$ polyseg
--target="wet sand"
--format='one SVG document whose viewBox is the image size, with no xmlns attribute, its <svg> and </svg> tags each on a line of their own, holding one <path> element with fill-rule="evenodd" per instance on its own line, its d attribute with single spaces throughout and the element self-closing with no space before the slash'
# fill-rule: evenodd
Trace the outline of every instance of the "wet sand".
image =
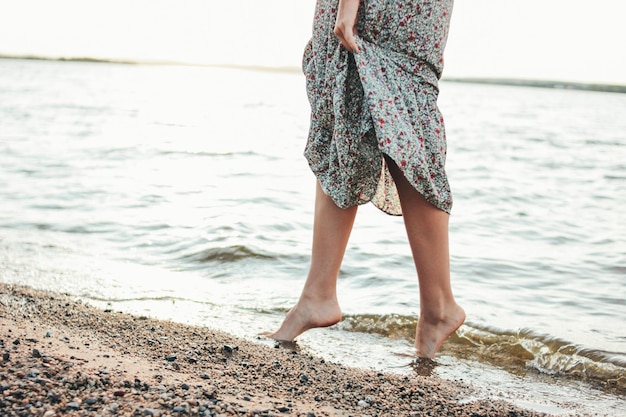
<svg viewBox="0 0 626 417">
<path fill-rule="evenodd" d="M 526 416 L 544 415 L 503 402 L 484 400 L 470 402 L 472 388 L 431 376 L 403 376 L 350 368 L 329 362 L 301 351 L 295 346 L 274 346 L 241 339 L 220 331 L 93 308 L 65 295 L 0 283 L 0 415 L 5 416 L 252 416 Z"/>
</svg>

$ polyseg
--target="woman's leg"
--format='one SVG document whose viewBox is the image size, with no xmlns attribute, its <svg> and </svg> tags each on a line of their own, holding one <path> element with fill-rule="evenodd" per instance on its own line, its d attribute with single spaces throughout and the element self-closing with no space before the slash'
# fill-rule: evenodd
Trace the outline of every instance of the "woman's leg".
<svg viewBox="0 0 626 417">
<path fill-rule="evenodd" d="M 427 202 L 423 196 L 414 189 L 394 162 L 386 158 L 389 168 L 397 187 L 403 212 L 404 221 L 419 281 L 420 297 L 420 315 L 416 331 L 415 346 L 419 357 L 433 358 L 445 340 L 458 329 L 465 319 L 465 311 L 455 302 L 450 283 L 450 276 L 448 230 L 449 215 Z"/>
<path fill-rule="evenodd" d="M 322 190 L 318 182 L 316 191 L 315 212 L 313 232 L 312 257 L 308 276 L 298 302 L 289 312 L 278 331 L 265 335 L 277 340 L 290 341 L 302 333 L 312 328 L 332 326 L 341 320 L 341 311 L 337 300 L 336 289 L 337 278 L 341 264 L 352 228 L 357 210 L 357 206 L 346 209 L 340 209 Z"/>
</svg>

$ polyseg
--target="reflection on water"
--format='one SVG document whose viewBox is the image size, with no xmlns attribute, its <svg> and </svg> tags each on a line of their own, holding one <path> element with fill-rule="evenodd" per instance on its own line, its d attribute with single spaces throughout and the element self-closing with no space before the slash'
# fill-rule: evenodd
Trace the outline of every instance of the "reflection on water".
<svg viewBox="0 0 626 417">
<path fill-rule="evenodd" d="M 308 128 L 308 108 L 301 75 L 220 69 L 2 60 L 0 84 L 0 279 L 74 294 L 98 305 L 221 328 L 248 337 L 275 326 L 297 297 L 308 263 L 314 181 L 301 155 Z M 626 95 L 442 83 L 441 108 L 446 118 L 449 141 L 448 169 L 455 198 L 451 227 L 452 270 L 456 294 L 468 313 L 468 323 L 444 347 L 434 374 L 486 386 L 494 381 L 514 392 L 531 390 L 526 384 L 547 384 L 545 398 L 597 395 L 594 386 L 604 390 L 597 409 L 608 413 L 624 394 L 626 354 L 625 317 L 626 219 L 621 208 L 626 205 L 626 165 L 625 121 L 614 115 L 626 112 Z M 298 346 L 346 364 L 410 372 L 409 362 L 388 354 L 410 348 L 419 309 L 415 274 L 401 219 L 386 216 L 369 206 L 361 207 L 339 280 L 340 301 L 346 316 L 341 325 L 302 336 Z"/>
</svg>

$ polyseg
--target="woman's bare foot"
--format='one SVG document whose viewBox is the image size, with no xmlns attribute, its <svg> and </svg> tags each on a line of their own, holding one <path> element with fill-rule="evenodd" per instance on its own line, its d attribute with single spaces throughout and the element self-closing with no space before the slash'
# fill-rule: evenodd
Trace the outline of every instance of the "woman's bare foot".
<svg viewBox="0 0 626 417">
<path fill-rule="evenodd" d="M 417 352 L 417 356 L 432 359 L 446 339 L 456 331 L 463 323 L 466 317 L 464 310 L 459 305 L 455 304 L 443 315 L 435 317 L 422 314 L 419 319 L 417 327 L 415 343 L 415 348 Z"/>
<path fill-rule="evenodd" d="M 301 297 L 297 304 L 289 311 L 280 328 L 275 332 L 266 332 L 261 335 L 281 341 L 293 341 L 297 336 L 310 329 L 331 326 L 339 322 L 342 316 L 341 311 L 336 299 L 318 301 L 311 300 Z"/>
</svg>

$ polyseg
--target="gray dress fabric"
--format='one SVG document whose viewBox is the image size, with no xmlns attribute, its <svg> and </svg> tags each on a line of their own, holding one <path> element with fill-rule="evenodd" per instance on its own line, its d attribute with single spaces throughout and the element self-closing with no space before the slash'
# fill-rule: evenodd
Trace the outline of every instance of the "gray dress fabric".
<svg viewBox="0 0 626 417">
<path fill-rule="evenodd" d="M 384 159 L 385 154 L 398 165 L 408 180 L 431 204 L 448 213 L 452 206 L 452 198 L 445 169 L 446 141 L 443 118 L 437 106 L 438 84 L 443 68 L 443 53 L 447 39 L 453 0 L 361 0 L 357 26 L 359 53 L 346 52 L 333 32 L 339 0 L 317 0 L 312 37 L 305 50 L 303 64 L 311 110 L 310 130 L 304 154 L 324 191 L 340 207 L 345 208 L 370 202 L 388 214 L 402 215 L 397 189 Z"/>
</svg>

